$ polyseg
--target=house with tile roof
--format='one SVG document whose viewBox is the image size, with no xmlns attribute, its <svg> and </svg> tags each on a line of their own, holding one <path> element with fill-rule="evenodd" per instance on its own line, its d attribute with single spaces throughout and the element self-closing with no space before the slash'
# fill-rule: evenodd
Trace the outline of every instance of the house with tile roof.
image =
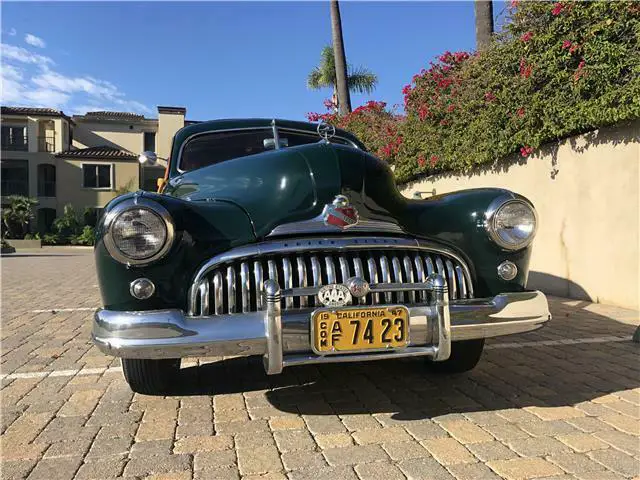
<svg viewBox="0 0 640 480">
<path fill-rule="evenodd" d="M 39 202 L 32 231 L 48 231 L 54 219 L 61 215 L 66 204 L 72 204 L 78 213 L 88 207 L 102 209 L 106 203 L 124 190 L 134 191 L 138 189 L 155 190 L 157 179 L 163 176 L 173 136 L 178 130 L 190 122 L 185 120 L 186 109 L 179 107 L 158 107 L 158 118 L 149 118 L 138 114 L 125 112 L 95 111 L 80 115 L 69 116 L 59 110 L 45 108 L 2 106 L 0 110 L 2 125 L 0 160 L 0 191 L 3 205 L 9 195 L 22 195 L 36 198 Z M 160 162 L 154 166 L 140 166 L 137 156 L 144 151 L 155 151 Z"/>
</svg>

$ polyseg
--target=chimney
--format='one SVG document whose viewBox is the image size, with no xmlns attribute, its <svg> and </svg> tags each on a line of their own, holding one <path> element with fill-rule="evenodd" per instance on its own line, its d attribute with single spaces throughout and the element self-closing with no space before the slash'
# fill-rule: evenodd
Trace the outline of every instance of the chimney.
<svg viewBox="0 0 640 480">
<path fill-rule="evenodd" d="M 156 142 L 157 154 L 159 158 L 168 159 L 170 154 L 173 137 L 178 130 L 184 127 L 185 121 L 186 108 L 180 107 L 158 106 L 158 129 Z"/>
</svg>

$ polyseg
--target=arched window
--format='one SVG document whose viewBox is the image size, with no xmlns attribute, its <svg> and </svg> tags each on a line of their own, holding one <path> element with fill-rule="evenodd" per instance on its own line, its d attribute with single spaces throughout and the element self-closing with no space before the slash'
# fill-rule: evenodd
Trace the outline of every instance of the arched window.
<svg viewBox="0 0 640 480">
<path fill-rule="evenodd" d="M 56 197 L 56 166 L 49 164 L 40 164 L 38 167 L 38 196 L 51 197 Z"/>
</svg>

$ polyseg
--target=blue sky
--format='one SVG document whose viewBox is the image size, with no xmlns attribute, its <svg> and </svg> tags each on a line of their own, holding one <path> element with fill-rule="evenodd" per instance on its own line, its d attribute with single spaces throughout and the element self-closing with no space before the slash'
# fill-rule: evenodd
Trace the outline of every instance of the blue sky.
<svg viewBox="0 0 640 480">
<path fill-rule="evenodd" d="M 330 90 L 311 91 L 306 88 L 306 75 L 319 60 L 320 49 L 331 39 L 328 1 L 317 2 L 157 3 L 28 3 L 4 2 L 2 9 L 2 104 L 44 106 L 59 108 L 70 114 L 103 109 L 138 112 L 154 118 L 157 105 L 186 106 L 187 118 L 195 120 L 235 117 L 271 117 L 303 119 L 307 111 L 323 111 L 322 100 L 331 96 Z M 353 107 L 372 99 L 386 101 L 389 105 L 402 104 L 401 88 L 422 68 L 443 51 L 470 50 L 475 48 L 473 2 L 343 2 L 341 8 L 347 58 L 350 65 L 365 66 L 379 75 L 379 85 L 372 95 L 352 95 Z M 495 2 L 494 13 L 499 16 L 505 6 L 504 2 Z"/>
</svg>

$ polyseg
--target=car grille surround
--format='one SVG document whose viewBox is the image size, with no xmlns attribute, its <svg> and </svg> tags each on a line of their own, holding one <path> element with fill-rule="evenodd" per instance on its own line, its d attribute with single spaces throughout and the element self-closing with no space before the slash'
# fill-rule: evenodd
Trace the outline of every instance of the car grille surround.
<svg viewBox="0 0 640 480">
<path fill-rule="evenodd" d="M 260 311 L 265 308 L 263 286 L 264 280 L 275 279 L 283 290 L 313 287 L 337 283 L 346 283 L 350 277 L 360 277 L 371 285 L 382 284 L 423 283 L 429 274 L 438 273 L 444 277 L 448 287 L 450 302 L 473 297 L 473 288 L 468 266 L 453 250 L 413 239 L 381 238 L 329 239 L 305 239 L 259 244 L 253 248 L 248 246 L 229 251 L 207 262 L 199 271 L 191 287 L 189 299 L 189 314 L 197 316 L 237 314 Z M 427 290 L 416 289 L 411 291 L 374 291 L 361 298 L 353 298 L 352 305 L 371 305 L 393 304 L 416 305 L 428 303 Z M 282 311 L 323 307 L 314 295 L 284 295 L 281 301 Z"/>
</svg>

